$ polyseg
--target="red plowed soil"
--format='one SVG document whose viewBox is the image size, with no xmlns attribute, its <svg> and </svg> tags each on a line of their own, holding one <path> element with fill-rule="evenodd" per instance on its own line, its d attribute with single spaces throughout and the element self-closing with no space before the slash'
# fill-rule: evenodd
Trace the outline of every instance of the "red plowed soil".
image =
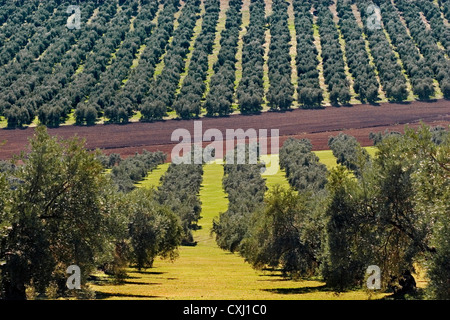
<svg viewBox="0 0 450 320">
<path fill-rule="evenodd" d="M 341 131 L 355 136 L 363 146 L 372 145 L 372 141 L 368 138 L 370 132 L 389 130 L 402 132 L 405 125 L 417 126 L 421 120 L 430 125 L 442 125 L 446 126 L 450 124 L 450 101 L 440 100 L 434 102 L 414 102 L 407 104 L 383 104 L 379 106 L 361 105 L 340 108 L 330 107 L 318 110 L 304 110 L 296 109 L 292 111 L 282 113 L 276 112 L 267 112 L 253 116 L 235 115 L 224 118 L 202 118 L 202 124 L 203 132 L 211 128 L 219 129 L 225 136 L 226 129 L 269 129 L 279 129 L 280 140 L 281 144 L 287 137 L 307 138 L 311 140 L 315 150 L 328 149 L 327 143 L 329 136 L 336 135 Z M 49 133 L 66 138 L 77 135 L 86 139 L 86 146 L 90 149 L 102 149 L 107 153 L 118 153 L 125 157 L 146 149 L 150 151 L 160 150 L 169 154 L 176 142 L 171 142 L 171 136 L 173 131 L 180 128 L 186 129 L 194 135 L 193 127 L 194 120 L 170 120 L 152 123 L 132 123 L 125 125 L 98 125 L 90 127 L 70 126 L 64 126 L 54 129 L 49 129 Z M 29 128 L 21 130 L 0 130 L 0 142 L 6 140 L 5 144 L 0 147 L 0 159 L 7 159 L 25 149 L 29 138 L 33 135 L 34 129 Z"/>
</svg>

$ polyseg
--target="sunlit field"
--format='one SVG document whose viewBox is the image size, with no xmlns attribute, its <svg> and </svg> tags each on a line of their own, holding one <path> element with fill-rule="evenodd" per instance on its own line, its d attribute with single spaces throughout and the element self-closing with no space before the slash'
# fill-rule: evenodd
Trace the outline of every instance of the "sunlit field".
<svg viewBox="0 0 450 320">
<path fill-rule="evenodd" d="M 128 269 L 128 277 L 124 284 L 116 285 L 107 276 L 100 274 L 95 275 L 99 279 L 90 285 L 97 293 L 97 298 L 104 299 L 233 299 L 239 300 L 264 299 L 370 299 L 382 298 L 383 294 L 369 295 L 366 290 L 351 291 L 338 294 L 328 290 L 320 279 L 311 279 L 291 280 L 283 278 L 279 272 L 275 270 L 258 271 L 252 268 L 241 256 L 223 250 L 218 247 L 211 232 L 211 228 L 214 218 L 227 209 L 227 199 L 222 188 L 223 166 L 215 162 L 204 166 L 203 182 L 200 194 L 202 205 L 202 217 L 199 222 L 201 228 L 194 232 L 194 237 L 197 242 L 197 246 L 181 246 L 179 250 L 179 257 L 173 261 L 157 259 L 153 267 L 140 272 L 133 268 Z M 139 186 L 148 187 L 157 186 L 160 178 L 167 168 L 169 164 L 163 164 L 153 171 Z M 275 175 L 264 176 L 269 189 L 278 184 L 288 186 L 283 170 L 279 170 Z M 330 167 L 336 163 L 331 151 L 318 151 L 317 153 L 323 163 Z M 369 148 L 370 153 L 374 154 L 374 148 Z M 278 155 L 274 155 L 271 160 L 277 159 Z"/>
</svg>

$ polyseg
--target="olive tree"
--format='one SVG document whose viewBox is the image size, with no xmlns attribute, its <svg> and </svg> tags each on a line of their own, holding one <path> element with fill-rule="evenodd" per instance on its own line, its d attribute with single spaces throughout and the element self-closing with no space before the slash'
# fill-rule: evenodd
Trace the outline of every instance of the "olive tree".
<svg viewBox="0 0 450 320">
<path fill-rule="evenodd" d="M 0 260 L 4 261 L 1 271 L 1 279 L 2 295 L 7 299 L 26 299 L 26 288 L 31 288 L 43 295 L 49 287 L 57 288 L 58 294 L 64 294 L 67 289 L 65 283 L 68 276 L 65 271 L 69 265 L 76 265 L 80 267 L 83 287 L 88 276 L 112 250 L 111 245 L 114 238 L 115 215 L 105 201 L 105 197 L 110 189 L 108 179 L 103 173 L 103 168 L 96 155 L 87 151 L 80 139 L 61 140 L 48 134 L 45 127 L 38 127 L 29 143 L 29 150 L 19 158 L 24 163 L 13 173 L 20 182 L 15 185 L 15 189 L 8 191 L 10 195 L 10 220 L 8 228 L 0 233 Z"/>
</svg>

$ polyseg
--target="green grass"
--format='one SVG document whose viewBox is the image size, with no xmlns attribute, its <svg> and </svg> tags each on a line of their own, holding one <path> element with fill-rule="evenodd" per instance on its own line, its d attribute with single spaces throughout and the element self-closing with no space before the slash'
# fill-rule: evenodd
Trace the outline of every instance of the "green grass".
<svg viewBox="0 0 450 320">
<path fill-rule="evenodd" d="M 263 177 L 266 181 L 266 185 L 268 189 L 267 191 L 269 191 L 276 185 L 280 185 L 286 187 L 290 186 L 289 185 L 285 175 L 285 171 L 278 168 L 278 169 L 275 174 L 271 174 L 263 175 Z M 275 162 L 277 165 L 279 162 L 279 155 L 268 155 L 264 156 L 261 156 L 261 160 L 265 162 L 267 166 L 273 165 L 271 164 Z"/>
<path fill-rule="evenodd" d="M 298 94 L 297 90 L 298 84 L 298 75 L 297 71 L 296 62 L 297 50 L 296 52 L 297 44 L 296 35 L 294 10 L 292 1 L 289 1 L 289 6 L 287 11 L 288 13 L 288 27 L 290 35 L 290 43 L 289 41 L 290 46 L 291 66 L 291 81 L 294 87 L 294 92 L 293 97 L 294 101 L 293 106 L 298 100 Z"/>
<path fill-rule="evenodd" d="M 74 76 L 75 74 L 75 76 L 84 71 L 84 66 L 85 68 L 84 64 L 80 64 L 75 72 Z"/>
<path fill-rule="evenodd" d="M 180 6 L 179 9 L 174 15 L 173 32 L 166 45 L 164 52 L 160 58 L 154 69 L 153 79 L 154 77 L 155 81 L 162 72 L 165 66 L 164 58 L 171 47 L 171 46 L 173 39 L 173 35 L 174 35 L 177 28 L 178 28 L 179 22 L 178 20 L 181 15 L 183 8 L 185 4 L 183 1 Z"/>
<path fill-rule="evenodd" d="M 169 166 L 169 163 L 165 163 L 160 165 L 155 169 L 151 172 L 149 174 L 145 179 L 135 185 L 138 187 L 150 188 L 159 186 L 160 180 L 160 179 L 164 174 L 167 170 Z"/>
<path fill-rule="evenodd" d="M 205 7 L 203 3 L 202 2 L 201 6 L 201 10 L 199 14 L 199 17 L 196 22 L 195 26 L 193 30 L 193 34 L 190 41 L 189 51 L 184 61 L 185 66 L 180 74 L 180 78 L 178 86 L 176 90 L 176 95 L 178 95 L 183 85 L 183 82 L 185 78 L 188 74 L 191 61 L 195 48 L 196 41 L 199 35 L 202 31 L 203 16 L 205 13 Z"/>
<path fill-rule="evenodd" d="M 329 105 L 330 101 L 328 89 L 327 85 L 325 83 L 323 64 L 322 52 L 322 48 L 320 40 L 320 35 L 319 28 L 316 22 L 317 22 L 317 18 L 315 15 L 313 18 L 314 23 L 313 24 L 313 31 L 314 43 L 317 49 L 318 53 L 318 54 L 317 58 L 319 63 L 317 68 L 319 71 L 319 83 L 321 90 L 322 88 L 323 96 L 323 104 L 325 105 Z"/>
<path fill-rule="evenodd" d="M 370 64 L 374 69 L 379 86 L 379 101 L 377 102 L 388 102 L 382 87 L 381 82 L 379 75 L 379 71 L 377 70 L 376 65 L 374 61 L 374 58 L 371 51 L 369 41 L 367 36 L 364 32 L 364 27 L 363 23 L 361 19 L 361 15 L 358 9 L 356 3 L 351 5 L 353 13 L 355 16 L 357 24 L 358 24 L 362 31 L 362 38 L 364 39 L 365 45 L 366 50 L 369 58 L 369 62 Z"/>
<path fill-rule="evenodd" d="M 130 118 L 130 122 L 138 122 L 140 120 L 141 116 L 142 116 L 140 111 L 136 111 L 132 117 Z"/>
<path fill-rule="evenodd" d="M 236 300 L 293 299 L 297 300 L 302 299 L 326 300 L 331 299 L 368 299 L 369 295 L 363 290 L 351 291 L 339 294 L 328 290 L 320 280 L 300 280 L 296 281 L 283 278 L 278 271 L 259 271 L 252 268 L 241 256 L 227 252 L 218 248 L 210 231 L 214 218 L 227 209 L 227 199 L 222 187 L 223 165 L 216 163 L 204 165 L 203 183 L 200 192 L 200 197 L 202 204 L 202 217 L 198 224 L 202 227 L 194 233 L 194 238 L 198 242 L 196 246 L 184 246 L 179 248 L 179 257 L 173 262 L 166 260 L 158 259 L 154 262 L 154 267 L 140 272 L 133 268 L 128 269 L 129 278 L 122 285 L 115 285 L 102 274 L 98 274 L 100 280 L 90 286 L 97 292 L 97 298 L 112 299 L 182 299 L 193 300 L 197 299 Z M 164 164 L 155 169 L 141 186 L 153 186 L 159 182 L 159 178 L 163 173 L 168 164 Z M 287 184 L 283 171 L 279 170 L 275 175 L 265 176 L 267 185 L 269 189 L 276 184 Z M 320 153 L 320 158 L 329 161 L 331 151 Z M 384 294 L 377 294 L 370 298 L 380 298 Z M 270 158 L 276 159 L 277 155 Z"/>
<path fill-rule="evenodd" d="M 324 164 L 325 164 L 328 170 L 332 168 L 337 165 L 336 159 L 333 155 L 332 151 L 330 150 L 324 150 L 320 151 L 315 151 L 314 153 L 319 157 L 319 161 Z"/>
<path fill-rule="evenodd" d="M 375 157 L 376 156 L 377 148 L 375 147 L 364 147 L 371 157 Z"/>
<path fill-rule="evenodd" d="M 0 116 L 0 129 L 5 128 L 7 128 L 7 121 L 6 117 Z M 36 116 L 33 120 L 30 125 L 24 125 L 23 128 L 32 127 L 36 127 L 39 123 L 38 117 Z"/>
<path fill-rule="evenodd" d="M 404 67 L 403 61 L 400 57 L 400 56 L 392 42 L 392 40 L 389 34 L 385 28 L 384 27 L 383 31 L 394 55 L 397 59 L 397 63 L 401 66 L 401 71 L 405 78 L 408 92 L 408 97 L 405 101 L 414 101 L 414 94 L 412 90 L 412 86 L 408 75 Z"/>
<path fill-rule="evenodd" d="M 7 126 L 7 119 L 5 117 L 1 116 L 0 117 L 0 128 L 6 128 Z"/>
<path fill-rule="evenodd" d="M 138 50 L 133 61 L 131 66 L 130 69 L 135 69 L 139 64 L 140 58 L 146 47 L 146 44 L 142 44 Z"/>
<path fill-rule="evenodd" d="M 69 114 L 67 119 L 64 123 L 63 125 L 74 125 L 76 121 L 75 116 L 75 112 L 73 109 Z"/>
<path fill-rule="evenodd" d="M 235 76 L 235 90 L 237 89 L 242 78 L 243 67 L 242 62 L 243 48 L 244 44 L 243 39 L 244 36 L 247 32 L 247 28 L 250 23 L 250 13 L 249 8 L 250 0 L 244 0 L 241 11 L 242 15 L 242 22 L 238 40 L 237 51 L 236 57 L 237 61 L 235 65 L 236 69 Z"/>
<path fill-rule="evenodd" d="M 285 171 L 280 169 L 273 175 L 269 175 L 263 176 L 266 180 L 266 185 L 269 190 L 276 184 L 283 186 L 289 186 L 288 182 L 285 176 Z M 318 156 L 321 163 L 325 164 L 328 170 L 329 170 L 337 165 L 336 159 L 333 154 L 331 150 L 323 150 L 319 151 L 313 151 Z M 267 164 L 269 160 L 278 162 L 279 155 L 270 155 L 261 157 Z M 377 149 L 374 147 L 364 147 L 371 157 L 374 157 Z"/>
</svg>

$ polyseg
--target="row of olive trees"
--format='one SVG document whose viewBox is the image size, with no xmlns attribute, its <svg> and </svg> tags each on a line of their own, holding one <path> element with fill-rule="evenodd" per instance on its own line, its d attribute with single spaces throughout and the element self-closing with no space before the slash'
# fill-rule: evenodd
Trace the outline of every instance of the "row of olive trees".
<svg viewBox="0 0 450 320">
<path fill-rule="evenodd" d="M 441 9 L 444 14 L 445 18 L 448 20 L 450 20 L 450 1 L 448 0 L 440 0 L 439 2 L 441 6 Z"/>
<path fill-rule="evenodd" d="M 37 12 L 39 5 L 39 0 L 31 0 L 33 1 L 11 2 L 3 2 L 0 8 L 0 23 L 3 27 L 0 37 L 0 64 L 1 66 L 5 64 L 22 48 L 27 44 L 28 38 L 34 35 L 37 29 L 35 28 L 38 24 L 37 13 L 31 20 L 29 24 L 24 25 L 23 22 L 26 16 L 31 12 Z M 50 6 L 46 7 L 41 7 L 44 20 L 50 15 Z M 9 38 L 9 42 L 5 40 Z"/>
<path fill-rule="evenodd" d="M 264 97 L 263 76 L 264 55 L 265 29 L 266 20 L 265 13 L 265 2 L 262 0 L 252 0 L 250 4 L 250 20 L 246 33 L 243 37 L 242 62 L 242 77 L 236 90 L 236 94 L 240 110 L 244 114 L 261 112 Z"/>
<path fill-rule="evenodd" d="M 349 103 L 351 98 L 350 91 L 350 85 L 345 70 L 344 54 L 339 39 L 339 35 L 337 27 L 333 19 L 333 15 L 328 6 L 328 1 L 323 1 L 317 6 L 318 15 L 317 24 L 319 28 L 320 38 L 322 48 L 323 68 L 323 73 L 330 97 L 330 102 L 333 104 L 340 104 L 344 105 Z"/>
<path fill-rule="evenodd" d="M 231 200 L 229 210 L 216 221 L 215 229 L 218 243 L 222 248 L 238 252 L 254 267 L 260 269 L 271 267 L 281 270 L 286 276 L 297 277 L 318 276 L 324 280 L 329 288 L 339 291 L 365 286 L 367 266 L 374 265 L 380 266 L 382 289 L 401 297 L 411 293 L 420 298 L 449 299 L 450 295 L 448 284 L 450 280 L 448 265 L 450 250 L 448 243 L 450 190 L 448 183 L 450 150 L 450 135 L 448 130 L 423 126 L 417 130 L 406 128 L 404 135 L 394 132 L 370 135 L 377 144 L 378 152 L 374 158 L 370 157 L 354 138 L 343 134 L 330 138 L 329 144 L 339 164 L 328 172 L 313 153 L 311 143 L 306 140 L 288 139 L 280 150 L 280 166 L 285 170 L 290 188 L 276 186 L 262 198 L 253 195 L 252 210 L 242 206 L 235 207 Z M 257 166 L 247 165 L 246 172 L 235 165 L 232 172 L 241 172 L 240 179 L 248 172 L 253 172 L 243 185 L 233 185 L 231 189 L 249 196 L 253 194 L 244 191 L 247 187 L 252 191 L 261 190 L 249 182 L 261 179 Z M 417 291 L 414 275 L 418 267 L 426 271 L 428 282 L 426 290 Z"/>
<path fill-rule="evenodd" d="M 109 2 L 86 1 L 81 7 L 81 30 L 69 30 L 66 26 L 67 14 L 66 10 L 71 3 L 67 1 L 46 3 L 33 12 L 28 11 L 30 21 L 39 20 L 39 25 L 29 31 L 28 44 L 17 53 L 0 71 L 2 81 L 0 112 L 8 120 L 8 126 L 12 128 L 30 124 L 37 116 L 41 124 L 56 127 L 68 119 L 69 114 L 75 109 L 74 116 L 77 124 L 93 125 L 99 116 L 104 116 L 111 122 L 127 122 L 131 115 L 138 109 L 136 103 L 148 79 L 144 73 L 138 74 L 144 79 L 136 84 L 132 65 L 144 43 L 149 47 L 141 55 L 144 67 L 158 62 L 171 35 L 170 24 L 174 19 L 173 15 L 177 10 L 176 1 L 165 3 L 165 10 L 162 9 L 160 22 L 156 36 L 152 37 L 154 27 L 151 23 L 157 12 L 159 5 L 158 1 L 142 0 L 128 0 L 117 3 Z M 130 77 L 132 81 L 125 90 L 124 82 Z M 45 13 L 50 10 L 50 17 Z M 146 70 L 143 66 L 139 71 Z"/>
<path fill-rule="evenodd" d="M 145 4 L 142 2 L 139 12 L 133 17 L 132 28 L 127 32 L 123 41 L 106 69 L 101 76 L 98 82 L 92 90 L 87 101 L 87 105 L 95 106 L 107 118 L 109 122 L 116 123 L 127 123 L 135 110 L 130 100 L 122 90 L 124 81 L 128 78 L 132 66 L 139 50 L 147 39 L 152 33 L 154 26 L 151 22 L 157 13 L 158 5 L 158 1 L 150 1 Z"/>
<path fill-rule="evenodd" d="M 175 1 L 165 1 L 163 8 L 159 10 L 157 20 L 150 36 L 145 41 L 143 49 L 139 56 L 139 64 L 130 70 L 128 80 L 117 95 L 117 97 L 124 96 L 130 100 L 134 110 L 138 110 L 147 94 L 150 89 L 151 82 L 149 80 L 153 78 L 156 66 L 160 61 L 161 58 L 166 51 L 170 37 L 173 37 L 175 15 L 179 7 L 179 2 Z"/>
<path fill-rule="evenodd" d="M 216 116 L 214 115 L 224 116 L 233 112 L 233 108 L 236 74 L 236 59 L 239 37 L 239 33 L 242 22 L 242 0 L 229 0 L 229 7 L 226 12 L 226 16 L 225 27 L 220 34 L 220 49 L 216 61 L 213 66 L 214 73 L 211 78 L 209 85 L 209 90 L 206 96 L 204 106 L 208 116 Z"/>
<path fill-rule="evenodd" d="M 401 11 L 411 35 L 428 64 L 429 67 L 433 70 L 435 79 L 437 80 L 445 98 L 450 98 L 450 62 L 445 56 L 446 51 L 439 48 L 436 42 L 433 38 L 433 34 L 431 30 L 429 30 L 421 18 L 419 10 L 416 5 L 408 1 L 398 0 L 395 4 L 397 8 Z"/>
<path fill-rule="evenodd" d="M 402 68 L 398 62 L 393 49 L 390 45 L 389 41 L 383 29 L 375 28 L 369 28 L 370 24 L 368 23 L 370 16 L 368 12 L 368 8 L 372 1 L 364 0 L 360 0 L 356 2 L 359 11 L 361 15 L 361 19 L 364 26 L 364 32 L 369 43 L 369 47 L 377 70 L 381 85 L 386 96 L 390 100 L 399 101 L 403 101 L 407 99 L 408 93 L 405 76 L 402 72 Z"/>
<path fill-rule="evenodd" d="M 92 28 L 101 32 L 95 37 L 89 38 L 89 45 L 81 47 L 83 51 L 79 58 L 71 64 L 71 68 L 68 69 L 70 77 L 65 85 L 59 90 L 55 89 L 56 93 L 46 99 L 45 104 L 40 108 L 42 109 L 40 119 L 44 124 L 54 126 L 60 125 L 54 120 L 48 121 L 55 117 L 51 112 L 55 113 L 59 110 L 63 110 L 62 119 L 67 118 L 68 113 L 75 108 L 74 117 L 77 125 L 94 125 L 102 110 L 100 105 L 90 103 L 86 103 L 93 89 L 100 80 L 102 73 L 106 70 L 112 55 L 120 46 L 130 28 L 129 19 L 136 14 L 136 8 L 132 6 L 128 1 L 119 8 L 103 7 L 99 7 L 100 19 L 94 19 L 94 25 L 82 24 L 82 30 L 88 31 Z M 80 35 L 85 35 L 90 32 L 84 32 Z"/>
<path fill-rule="evenodd" d="M 422 0 L 414 2 L 425 16 L 427 21 L 429 22 L 432 30 L 432 33 L 436 41 L 440 42 L 445 49 L 448 56 L 450 53 L 450 29 L 446 25 L 438 5 L 436 3 Z"/>
<path fill-rule="evenodd" d="M 301 276 L 318 274 L 318 268 L 320 264 L 321 248 L 323 233 L 325 226 L 322 208 L 326 205 L 326 168 L 311 151 L 313 147 L 308 140 L 287 139 L 280 151 L 280 167 L 285 170 L 287 178 L 292 187 L 287 189 L 276 185 L 269 193 L 261 174 L 261 164 L 226 164 L 224 168 L 225 175 L 223 181 L 224 189 L 227 193 L 229 201 L 228 210 L 214 220 L 213 230 L 216 235 L 216 242 L 222 249 L 238 252 L 254 267 L 260 269 L 269 267 L 279 269 L 287 276 Z"/>
<path fill-rule="evenodd" d="M 426 270 L 429 281 L 427 290 L 432 298 L 450 298 L 448 283 L 450 277 L 447 265 L 449 249 L 444 234 L 449 227 L 448 208 L 450 190 L 447 182 L 449 169 L 448 162 L 450 141 L 448 131 L 436 130 L 423 126 L 417 132 L 407 128 L 404 135 L 386 133 L 377 145 L 378 153 L 374 159 L 369 159 L 361 152 L 357 152 L 356 164 L 359 173 L 356 180 L 352 178 L 340 167 L 332 170 L 329 176 L 330 205 L 327 210 L 329 221 L 327 229 L 329 255 L 324 264 L 324 276 L 330 285 L 343 288 L 363 282 L 364 269 L 369 264 L 375 264 L 381 268 L 383 286 L 403 289 L 415 283 L 405 283 L 405 275 L 410 275 L 418 264 Z"/>
<path fill-rule="evenodd" d="M 155 198 L 160 204 L 169 207 L 178 217 L 182 227 L 182 245 L 194 245 L 196 244 L 193 238 L 192 231 L 198 228 L 197 222 L 201 217 L 201 202 L 199 198 L 199 193 L 202 181 L 203 169 L 202 164 L 191 163 L 189 164 L 179 164 L 171 163 L 166 173 L 161 178 L 160 185 L 155 193 Z"/>
<path fill-rule="evenodd" d="M 68 2 L 62 2 L 60 6 L 54 8 L 55 21 L 49 21 L 43 25 L 53 31 L 42 34 L 44 29 L 39 32 L 40 38 L 35 41 L 30 41 L 38 44 L 51 34 L 51 41 L 48 41 L 48 47 L 40 46 L 46 51 L 41 56 L 30 61 L 26 59 L 20 59 L 20 64 L 28 63 L 28 68 L 23 67 L 18 70 L 14 67 L 17 63 L 13 61 L 9 70 L 15 73 L 14 77 L 4 77 L 9 80 L 16 79 L 5 92 L 9 104 L 5 105 L 5 116 L 8 120 L 9 127 L 19 127 L 25 124 L 29 124 L 37 115 L 41 123 L 50 126 L 56 126 L 65 121 L 73 108 L 77 107 L 80 102 L 85 100 L 99 75 L 110 58 L 111 51 L 120 39 L 121 30 L 128 26 L 125 22 L 133 13 L 129 3 L 123 5 L 121 13 L 117 12 L 118 7 L 113 4 L 99 4 L 92 1 L 82 7 L 81 30 L 69 30 L 66 25 Z M 78 113 L 80 123 L 94 124 L 99 110 L 90 107 L 88 117 L 83 106 L 82 111 Z M 33 48 L 31 47 L 22 49 L 24 57 L 28 57 Z M 96 8 L 99 12 L 87 23 Z M 109 28 L 109 24 L 118 25 L 117 29 Z M 76 73 L 82 65 L 84 73 Z M 95 59 L 89 52 L 96 52 Z"/>
<path fill-rule="evenodd" d="M 62 99 L 70 96 L 72 101 L 72 106 L 75 110 L 75 120 L 78 125 L 93 125 L 97 119 L 103 112 L 105 107 L 111 104 L 105 96 L 105 100 L 98 96 L 96 90 L 101 84 L 103 76 L 113 67 L 113 70 L 118 70 L 116 66 L 111 66 L 112 56 L 119 52 L 119 58 L 123 53 L 121 49 L 123 44 L 131 44 L 125 39 L 132 34 L 131 30 L 130 19 L 137 14 L 137 7 L 131 4 L 135 1 L 127 1 L 122 3 L 121 10 L 119 10 L 114 18 L 110 28 L 106 31 L 103 37 L 92 50 L 96 55 L 87 55 L 82 72 L 78 73 L 66 92 L 59 95 Z M 117 83 L 111 83 L 116 89 L 122 79 L 113 78 Z M 92 114 L 95 114 L 95 120 L 92 124 Z M 108 89 L 104 87 L 104 93 L 107 94 Z M 93 99 L 90 101 L 91 95 Z M 108 116 L 112 116 L 109 112 Z"/>
<path fill-rule="evenodd" d="M 224 163 L 224 177 L 222 182 L 224 190 L 227 194 L 228 202 L 228 207 L 227 211 L 222 213 L 214 220 L 212 229 L 216 236 L 216 242 L 220 248 L 234 252 L 241 252 L 242 248 L 242 242 L 248 235 L 252 213 L 261 207 L 266 189 L 265 181 L 261 176 L 260 171 L 263 166 L 262 164 L 237 164 L 237 151 L 234 155 L 235 159 L 233 164 Z M 248 159 L 250 146 L 246 145 L 246 159 Z"/>
<path fill-rule="evenodd" d="M 86 284 L 89 276 L 99 268 L 121 280 L 126 276 L 126 267 L 134 263 L 139 269 L 151 266 L 155 257 L 160 256 L 174 259 L 182 239 L 183 230 L 179 216 L 168 207 L 159 203 L 152 189 L 139 189 L 128 192 L 119 192 L 117 186 L 106 173 L 98 154 L 86 150 L 83 141 L 78 139 L 62 140 L 49 135 L 44 127 L 38 127 L 30 143 L 29 152 L 20 158 L 20 163 L 2 165 L 0 171 L 0 297 L 6 299 L 24 299 L 31 297 L 57 297 L 75 294 L 84 298 L 94 296 Z M 66 270 L 69 265 L 80 266 L 82 290 L 68 291 Z"/>
<path fill-rule="evenodd" d="M 320 87 L 319 74 L 319 53 L 314 41 L 314 25 L 313 16 L 311 12 L 311 3 L 307 1 L 294 0 L 293 5 L 295 17 L 296 43 L 297 41 L 296 52 L 296 65 L 298 77 L 298 82 L 297 91 L 299 104 L 304 108 L 320 107 L 323 101 L 323 93 Z"/>
<path fill-rule="evenodd" d="M 59 126 L 62 122 L 66 121 L 70 112 L 76 107 L 78 98 L 74 94 L 78 88 L 68 89 L 75 77 L 74 76 L 77 72 L 82 64 L 87 61 L 87 58 L 92 50 L 98 50 L 97 41 L 101 43 L 102 36 L 110 26 L 108 25 L 114 17 L 116 11 L 105 3 L 99 5 L 92 2 L 88 4 L 95 5 L 96 15 L 89 19 L 89 23 L 82 21 L 77 40 L 77 47 L 72 50 L 68 51 L 61 57 L 60 64 L 56 66 L 52 73 L 47 73 L 40 86 L 34 90 L 34 94 L 30 97 L 25 97 L 25 99 L 33 99 L 36 103 L 36 108 L 38 108 L 38 118 L 41 124 L 48 126 L 55 127 Z M 104 110 L 102 102 L 94 104 L 94 98 L 89 105 L 89 113 L 87 117 L 82 113 L 78 111 L 78 115 L 85 116 L 86 123 L 93 124 L 100 112 Z M 142 28 L 136 28 L 134 35 L 139 33 L 142 34 Z M 108 70 L 115 69 L 118 73 L 123 70 L 112 67 Z M 146 12 L 148 8 L 143 7 L 141 13 Z M 81 6 L 83 16 L 85 12 L 84 6 Z M 124 11 L 131 12 L 124 7 L 121 7 Z M 105 96 L 110 92 L 105 89 Z M 94 89 L 93 96 L 97 95 Z M 92 95 L 86 92 L 87 97 Z M 81 97 L 83 101 L 88 99 Z M 122 52 L 119 56 L 124 56 Z M 83 105 L 84 109 L 88 105 Z M 135 11 L 130 14 L 136 14 Z M 102 78 L 101 82 L 105 82 Z"/>
<path fill-rule="evenodd" d="M 201 2 L 198 0 L 188 0 L 181 10 L 181 14 L 178 20 L 179 25 L 174 32 L 172 41 L 169 45 L 164 59 L 164 66 L 161 72 L 155 79 L 151 81 L 149 92 L 144 100 L 140 110 L 142 115 L 141 120 L 146 121 L 160 120 L 172 109 L 175 99 L 176 91 L 179 85 L 181 75 L 184 71 L 186 66 L 185 60 L 189 52 L 190 42 L 193 35 L 196 22 L 199 18 L 200 6 Z"/>
<path fill-rule="evenodd" d="M 432 69 L 427 64 L 426 60 L 422 58 L 413 40 L 408 34 L 407 30 L 400 20 L 399 15 L 391 3 L 385 3 L 381 8 L 383 16 L 385 29 L 389 34 L 392 42 L 396 47 L 399 54 L 402 60 L 403 67 L 409 77 L 412 87 L 413 92 L 421 99 L 424 100 L 428 99 L 436 93 L 433 84 L 433 79 L 434 75 Z"/>
<path fill-rule="evenodd" d="M 206 82 L 208 67 L 208 56 L 212 53 L 215 38 L 216 28 L 219 18 L 220 4 L 219 0 L 209 0 L 204 2 L 205 12 L 202 17 L 202 21 L 201 32 L 195 41 L 194 48 L 190 62 L 187 75 L 184 79 L 179 92 L 174 103 L 173 107 L 179 117 L 186 119 L 196 117 L 201 113 L 202 101 L 203 96 L 206 89 Z"/>
<path fill-rule="evenodd" d="M 55 15 L 55 8 L 61 9 L 67 6 L 68 2 L 62 2 L 50 1 L 43 5 L 39 5 L 38 1 L 28 1 L 22 4 L 15 2 L 4 4 L 1 7 L 3 19 L 7 19 L 7 23 L 2 27 L 0 53 L 0 66 L 9 68 L 2 68 L 0 72 L 2 76 L 0 82 L 2 85 L 0 91 L 5 90 L 9 85 L 20 77 L 22 72 L 26 70 L 37 57 L 51 44 L 54 37 L 57 36 L 57 32 L 52 33 L 42 36 L 42 28 L 47 25 L 52 26 L 56 26 L 61 20 L 61 15 Z"/>
<path fill-rule="evenodd" d="M 116 185 L 119 191 L 128 192 L 136 188 L 135 184 L 144 178 L 154 169 L 159 165 L 165 162 L 167 155 L 160 151 L 156 152 L 149 152 L 145 149 L 144 152 L 140 154 L 136 153 L 134 156 L 123 159 L 117 154 L 112 154 L 108 157 L 101 155 L 100 159 L 105 167 L 111 168 L 111 178 Z"/>
<path fill-rule="evenodd" d="M 242 252 L 248 262 L 258 269 L 269 267 L 281 270 L 284 275 L 293 277 L 302 276 L 312 276 L 318 274 L 321 256 L 321 248 L 324 225 L 323 208 L 325 204 L 326 196 L 325 188 L 327 171 L 325 165 L 319 163 L 319 159 L 312 151 L 312 146 L 309 140 L 287 139 L 280 150 L 280 168 L 284 169 L 290 188 L 284 188 L 276 185 L 266 196 L 262 207 L 252 215 L 249 236 L 243 241 Z"/>
<path fill-rule="evenodd" d="M 53 66 L 59 62 L 62 55 L 65 52 L 76 42 L 76 37 L 68 31 L 64 23 L 65 11 L 68 5 L 68 1 L 63 1 L 59 3 L 55 1 L 50 1 L 47 6 L 43 6 L 39 12 L 43 21 L 38 23 L 34 22 L 35 33 L 30 37 L 30 41 L 27 40 L 27 45 L 18 52 L 10 55 L 10 61 L 8 61 L 4 68 L 0 69 L 1 80 L 0 99 L 0 112 L 4 115 L 8 122 L 8 126 L 12 128 L 20 127 L 31 123 L 37 114 L 37 110 L 35 100 L 29 97 L 42 81 L 43 75 L 52 70 Z M 92 13 L 94 7 L 90 6 L 86 8 Z"/>
<path fill-rule="evenodd" d="M 293 100 L 294 87 L 291 81 L 291 76 L 292 70 L 291 66 L 290 45 L 291 38 L 288 23 L 288 2 L 281 1 L 273 1 L 272 7 L 273 13 L 269 18 L 271 42 L 270 41 L 268 64 L 268 74 L 270 85 L 267 95 L 268 104 L 272 110 L 285 110 L 291 108 Z"/>
<path fill-rule="evenodd" d="M 350 2 L 342 0 L 339 0 L 336 7 L 339 18 L 339 25 L 343 38 L 345 41 L 345 52 L 347 64 L 354 79 L 353 88 L 360 101 L 367 101 L 372 103 L 378 100 L 378 95 L 379 85 L 376 77 L 374 65 L 371 65 L 368 53 L 366 49 L 365 42 L 362 34 L 363 30 L 359 26 L 353 13 Z"/>
</svg>

